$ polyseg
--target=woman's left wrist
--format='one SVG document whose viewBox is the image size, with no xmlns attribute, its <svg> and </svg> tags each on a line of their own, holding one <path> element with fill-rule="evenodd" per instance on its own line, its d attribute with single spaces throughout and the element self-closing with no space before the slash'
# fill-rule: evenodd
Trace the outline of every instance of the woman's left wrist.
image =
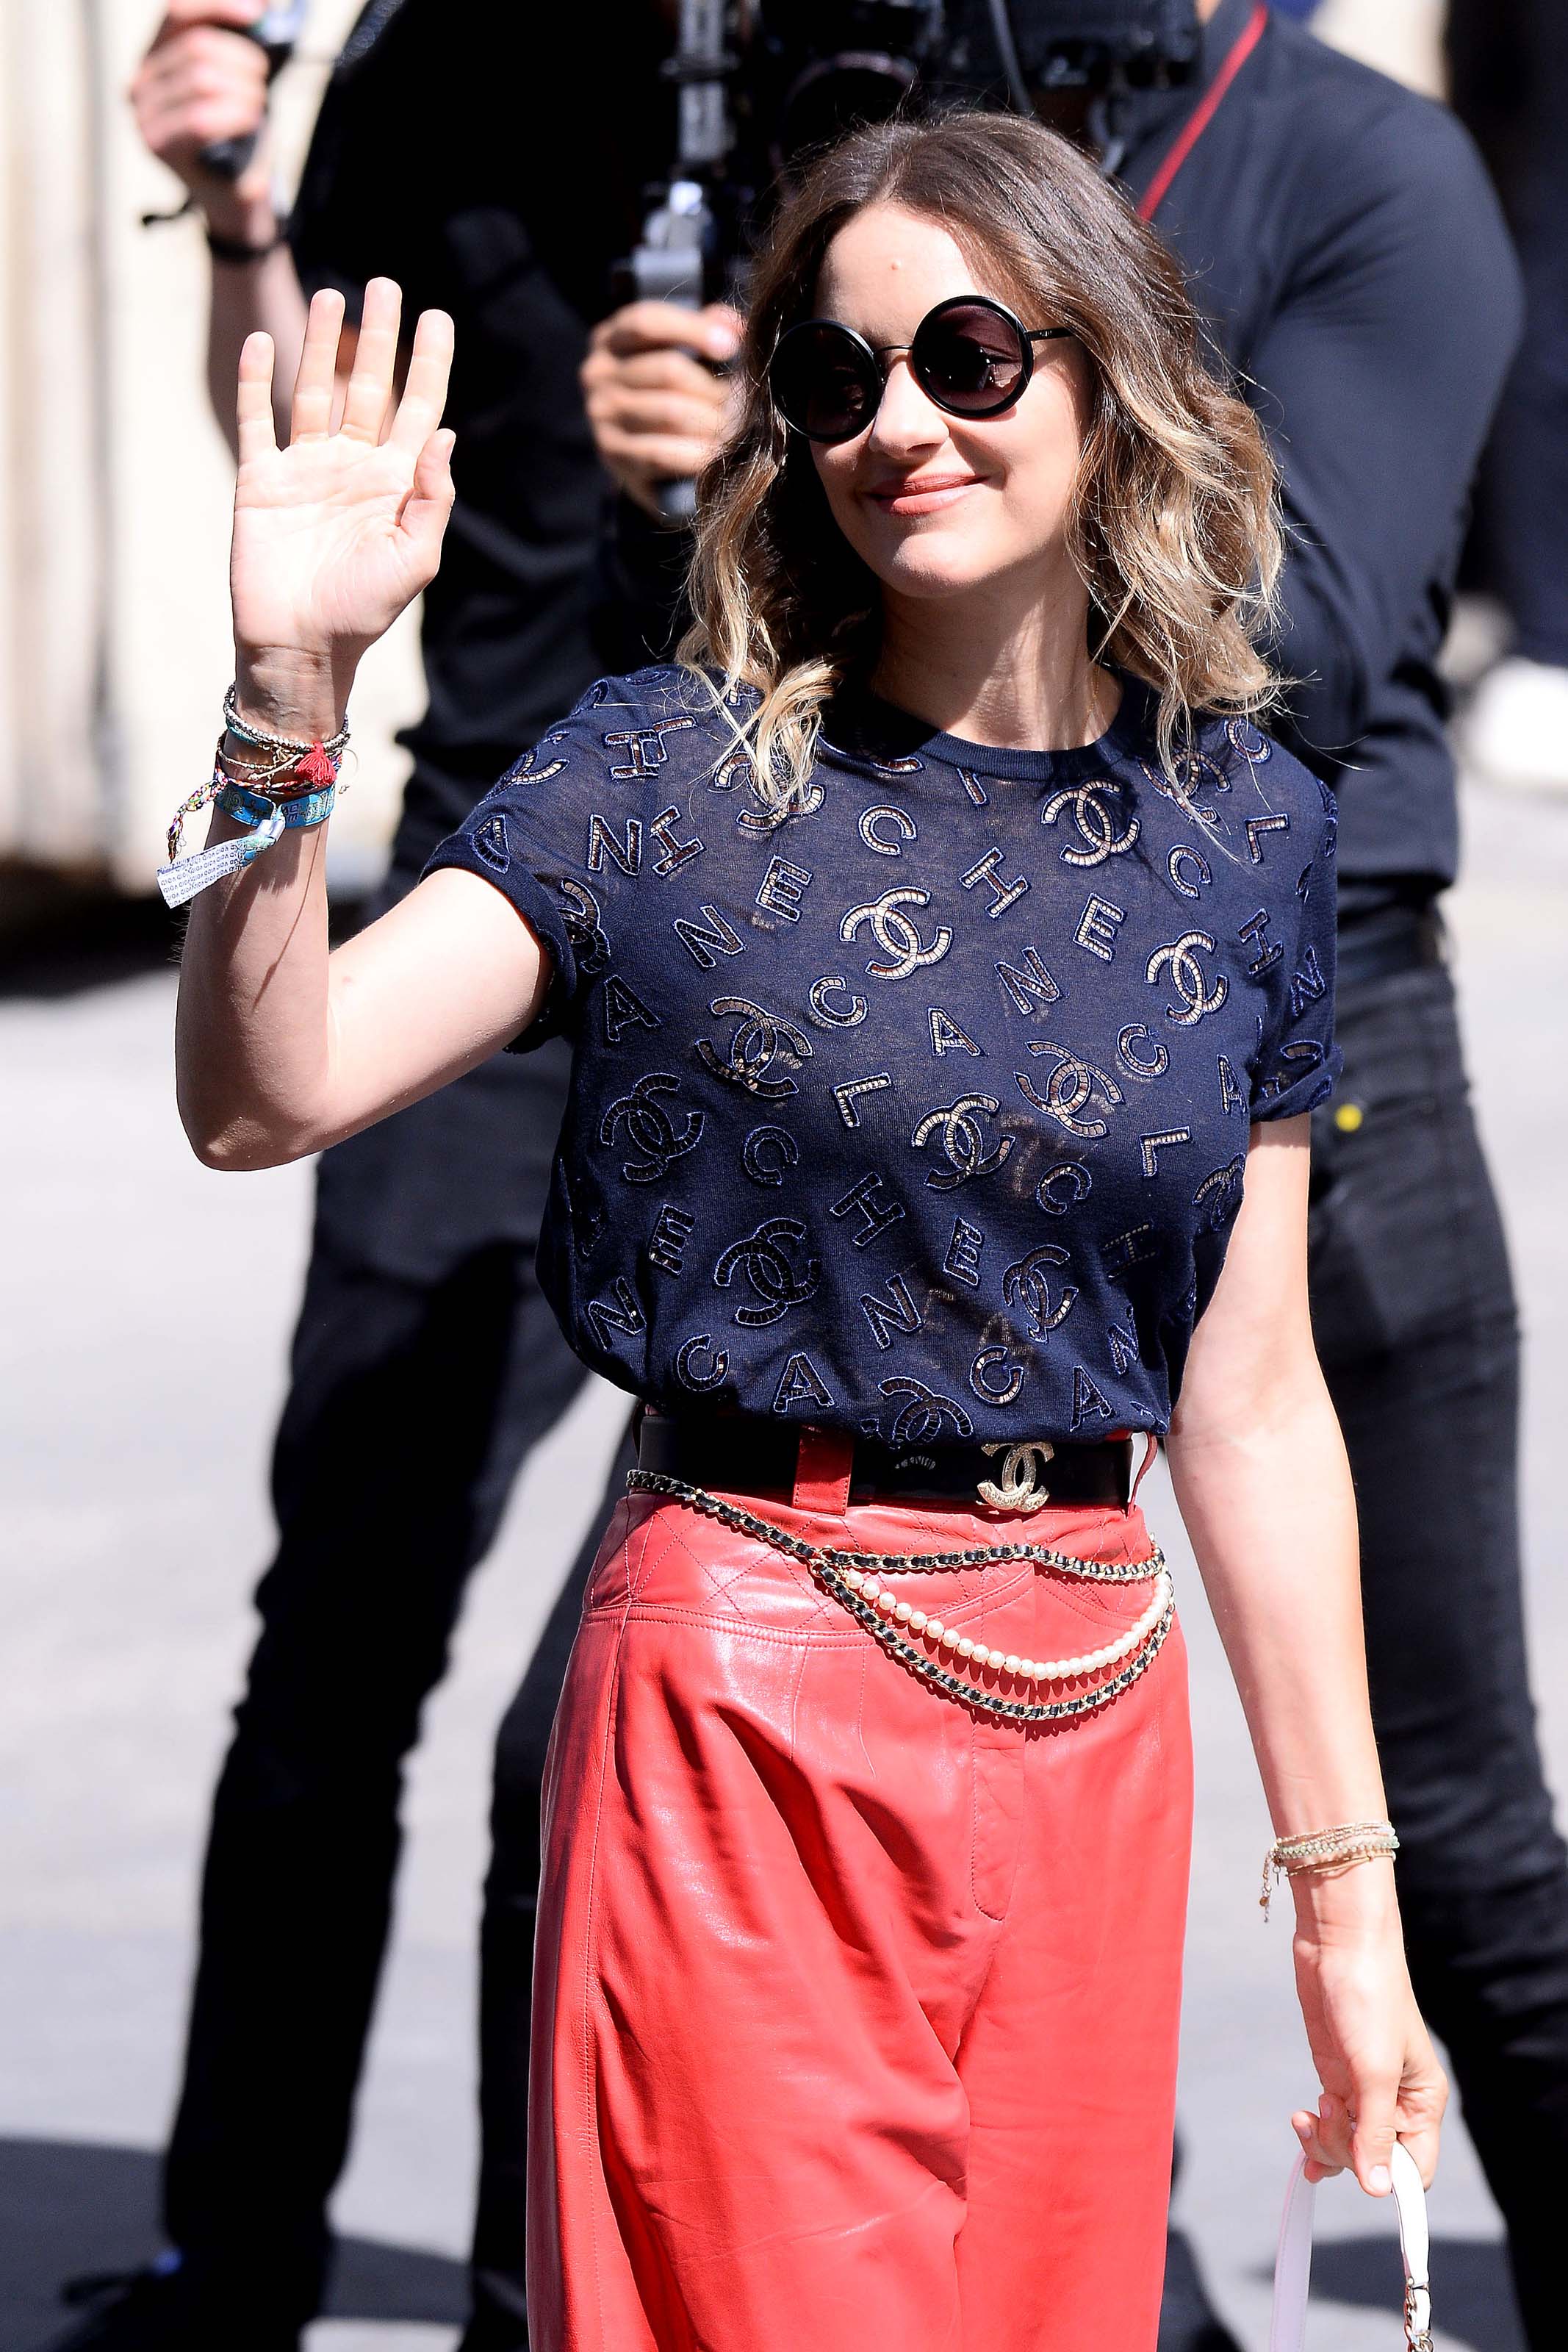
<svg viewBox="0 0 1568 2352">
<path fill-rule="evenodd" d="M 316 650 L 242 645 L 235 639 L 235 703 L 241 716 L 274 733 L 302 736 L 307 741 L 334 735 L 343 723 L 357 667 L 358 651 L 341 647 Z"/>
</svg>

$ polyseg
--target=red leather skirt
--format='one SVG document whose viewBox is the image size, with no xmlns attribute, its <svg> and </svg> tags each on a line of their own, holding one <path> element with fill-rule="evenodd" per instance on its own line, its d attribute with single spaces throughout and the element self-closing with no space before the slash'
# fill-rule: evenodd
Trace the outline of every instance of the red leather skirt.
<svg viewBox="0 0 1568 2352">
<path fill-rule="evenodd" d="M 1170 2165 L 1192 1796 L 1184 1651 L 1174 1626 L 1147 1672 L 1100 1711 L 1049 1727 L 994 1719 L 931 1689 L 852 1618 L 800 1562 L 683 1504 L 636 1493 L 620 1507 L 592 1577 L 551 1745 L 536 1978 L 528 2206 L 530 2338 L 541 2352 L 1153 2352 L 1156 2338 Z M 1143 1559 L 1151 1547 L 1138 1510 L 1051 1505 L 1023 1518 L 948 1506 L 842 1507 L 821 1443 L 829 1485 L 754 1510 L 809 1540 L 866 1552 L 932 1552 L 1030 1542 L 1103 1562 Z M 1053 1662 L 1108 1645 L 1148 1606 L 1150 1584 L 1092 1582 L 1019 1560 L 890 1578 L 922 1610 L 1003 1652 Z M 1012 1690 L 993 1673 L 959 1668 L 986 1688 Z"/>
</svg>

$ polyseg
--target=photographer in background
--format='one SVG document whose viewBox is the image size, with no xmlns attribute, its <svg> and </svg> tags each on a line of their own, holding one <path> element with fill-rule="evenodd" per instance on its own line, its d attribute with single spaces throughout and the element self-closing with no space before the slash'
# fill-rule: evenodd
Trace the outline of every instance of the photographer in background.
<svg viewBox="0 0 1568 2352">
<path fill-rule="evenodd" d="M 80 2352 L 292 2352 L 324 2297 L 329 2196 L 340 2170 L 386 1938 L 398 1853 L 401 1767 L 445 1656 L 467 1575 L 487 1549 L 519 1465 L 570 1403 L 584 1376 L 535 1284 L 534 1250 L 565 1092 L 562 1046 L 493 1059 L 443 1094 L 327 1152 L 319 1164 L 312 1254 L 272 1474 L 279 1546 L 256 1598 L 262 1626 L 213 1809 L 186 2065 L 164 2176 L 168 2257 L 101 2292 L 59 2345 Z M 576 383 L 589 321 L 604 309 L 612 265 L 634 241 L 644 185 L 668 159 L 674 107 L 657 79 L 671 33 L 653 0 L 618 0 L 516 17 L 480 0 L 374 0 L 361 13 L 327 89 L 291 224 L 275 212 L 265 122 L 267 58 L 249 34 L 260 0 L 171 0 L 131 91 L 141 136 L 192 191 L 212 255 L 209 379 L 215 414 L 233 444 L 237 352 L 253 328 L 272 334 L 285 407 L 313 289 L 333 284 L 357 307 L 370 276 L 395 276 L 409 303 L 452 312 L 460 348 L 449 396 L 458 501 L 422 626 L 429 708 L 405 739 L 414 761 L 380 908 L 414 883 L 429 850 L 594 675 L 627 665 L 601 615 L 596 575 L 605 489 Z M 523 2345 L 520 2062 L 524 2074 L 538 1815 L 525 1803 L 486 1895 L 482 2069 L 487 2126 L 468 2352 Z M 564 1655 L 544 1660 L 547 1696 L 511 1728 L 516 1767 L 536 1790 Z M 535 92 L 577 90 L 592 67 L 592 147 L 567 104 L 517 110 L 518 74 Z M 210 144 L 261 133 L 237 180 L 203 167 Z"/>
<path fill-rule="evenodd" d="M 1339 1095 L 1315 1117 L 1311 1279 L 1316 1339 L 1356 1477 L 1373 1702 L 1391 1809 L 1403 1842 L 1398 1875 L 1414 1981 L 1423 2013 L 1448 2044 L 1467 2120 L 1503 2217 L 1530 2344 L 1543 2352 L 1561 2343 L 1557 2189 L 1568 2170 L 1568 1869 L 1542 1773 L 1526 1674 L 1517 1530 L 1518 1338 L 1513 1294 L 1497 1207 L 1471 1116 L 1437 903 L 1458 864 L 1457 784 L 1437 668 L 1473 474 L 1520 330 L 1518 274 L 1495 200 L 1467 138 L 1448 113 L 1333 51 L 1252 0 L 1200 0 L 1204 46 L 1196 85 L 1125 100 L 1117 124 L 1122 184 L 1184 260 L 1196 301 L 1275 444 L 1289 537 L 1278 667 L 1293 683 L 1281 738 L 1340 794 Z M 699 465 L 724 425 L 725 388 L 687 355 L 681 313 L 643 303 L 598 326 L 582 381 L 604 462 L 639 512 L 622 519 L 628 569 L 645 570 L 659 480 Z M 1211 2318 L 1168 2307 L 1162 2344 L 1197 2350 L 1224 2341 Z M 1011 1 L 1020 49 L 1047 20 L 1079 27 L 1091 12 Z M 1092 132 L 1082 96 L 1040 105 L 1055 127 Z"/>
</svg>

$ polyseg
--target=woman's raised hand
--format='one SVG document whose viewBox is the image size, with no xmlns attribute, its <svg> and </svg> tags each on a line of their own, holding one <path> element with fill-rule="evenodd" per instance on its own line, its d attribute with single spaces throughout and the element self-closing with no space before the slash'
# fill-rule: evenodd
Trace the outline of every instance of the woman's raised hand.
<svg viewBox="0 0 1568 2352">
<path fill-rule="evenodd" d="M 454 496 L 449 460 L 455 436 L 439 428 L 452 357 L 453 322 L 439 310 L 420 316 L 402 396 L 394 397 L 401 311 L 399 287 L 382 278 L 369 283 L 340 422 L 331 422 L 344 302 L 337 292 L 320 291 L 312 301 L 293 399 L 288 446 L 277 446 L 273 423 L 271 340 L 260 332 L 246 339 L 240 363 L 237 406 L 239 455 L 231 571 L 236 658 L 241 684 L 255 679 L 260 698 L 314 725 L 338 724 L 358 659 L 434 577 Z"/>
</svg>

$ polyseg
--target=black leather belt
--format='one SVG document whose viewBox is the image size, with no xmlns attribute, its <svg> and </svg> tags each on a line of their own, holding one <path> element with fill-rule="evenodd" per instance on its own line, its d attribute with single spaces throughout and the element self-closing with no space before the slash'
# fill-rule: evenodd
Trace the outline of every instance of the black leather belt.
<svg viewBox="0 0 1568 2352">
<path fill-rule="evenodd" d="M 987 1447 L 977 1444 L 893 1449 L 870 1437 L 854 1438 L 850 1492 L 851 1501 L 977 1502 L 982 1480 L 1000 1491 L 1018 1486 L 1055 1502 L 1126 1506 L 1131 1489 L 1134 1443 L 1130 1437 L 1092 1443 Z M 638 1435 L 638 1467 L 716 1491 L 789 1499 L 795 1484 L 800 1431 L 744 1415 L 669 1417 L 649 1410 L 643 1414 Z"/>
<path fill-rule="evenodd" d="M 1351 988 L 1444 962 L 1444 926 L 1436 908 L 1396 906 L 1342 921 L 1336 940 L 1336 984 L 1339 989 Z"/>
</svg>

